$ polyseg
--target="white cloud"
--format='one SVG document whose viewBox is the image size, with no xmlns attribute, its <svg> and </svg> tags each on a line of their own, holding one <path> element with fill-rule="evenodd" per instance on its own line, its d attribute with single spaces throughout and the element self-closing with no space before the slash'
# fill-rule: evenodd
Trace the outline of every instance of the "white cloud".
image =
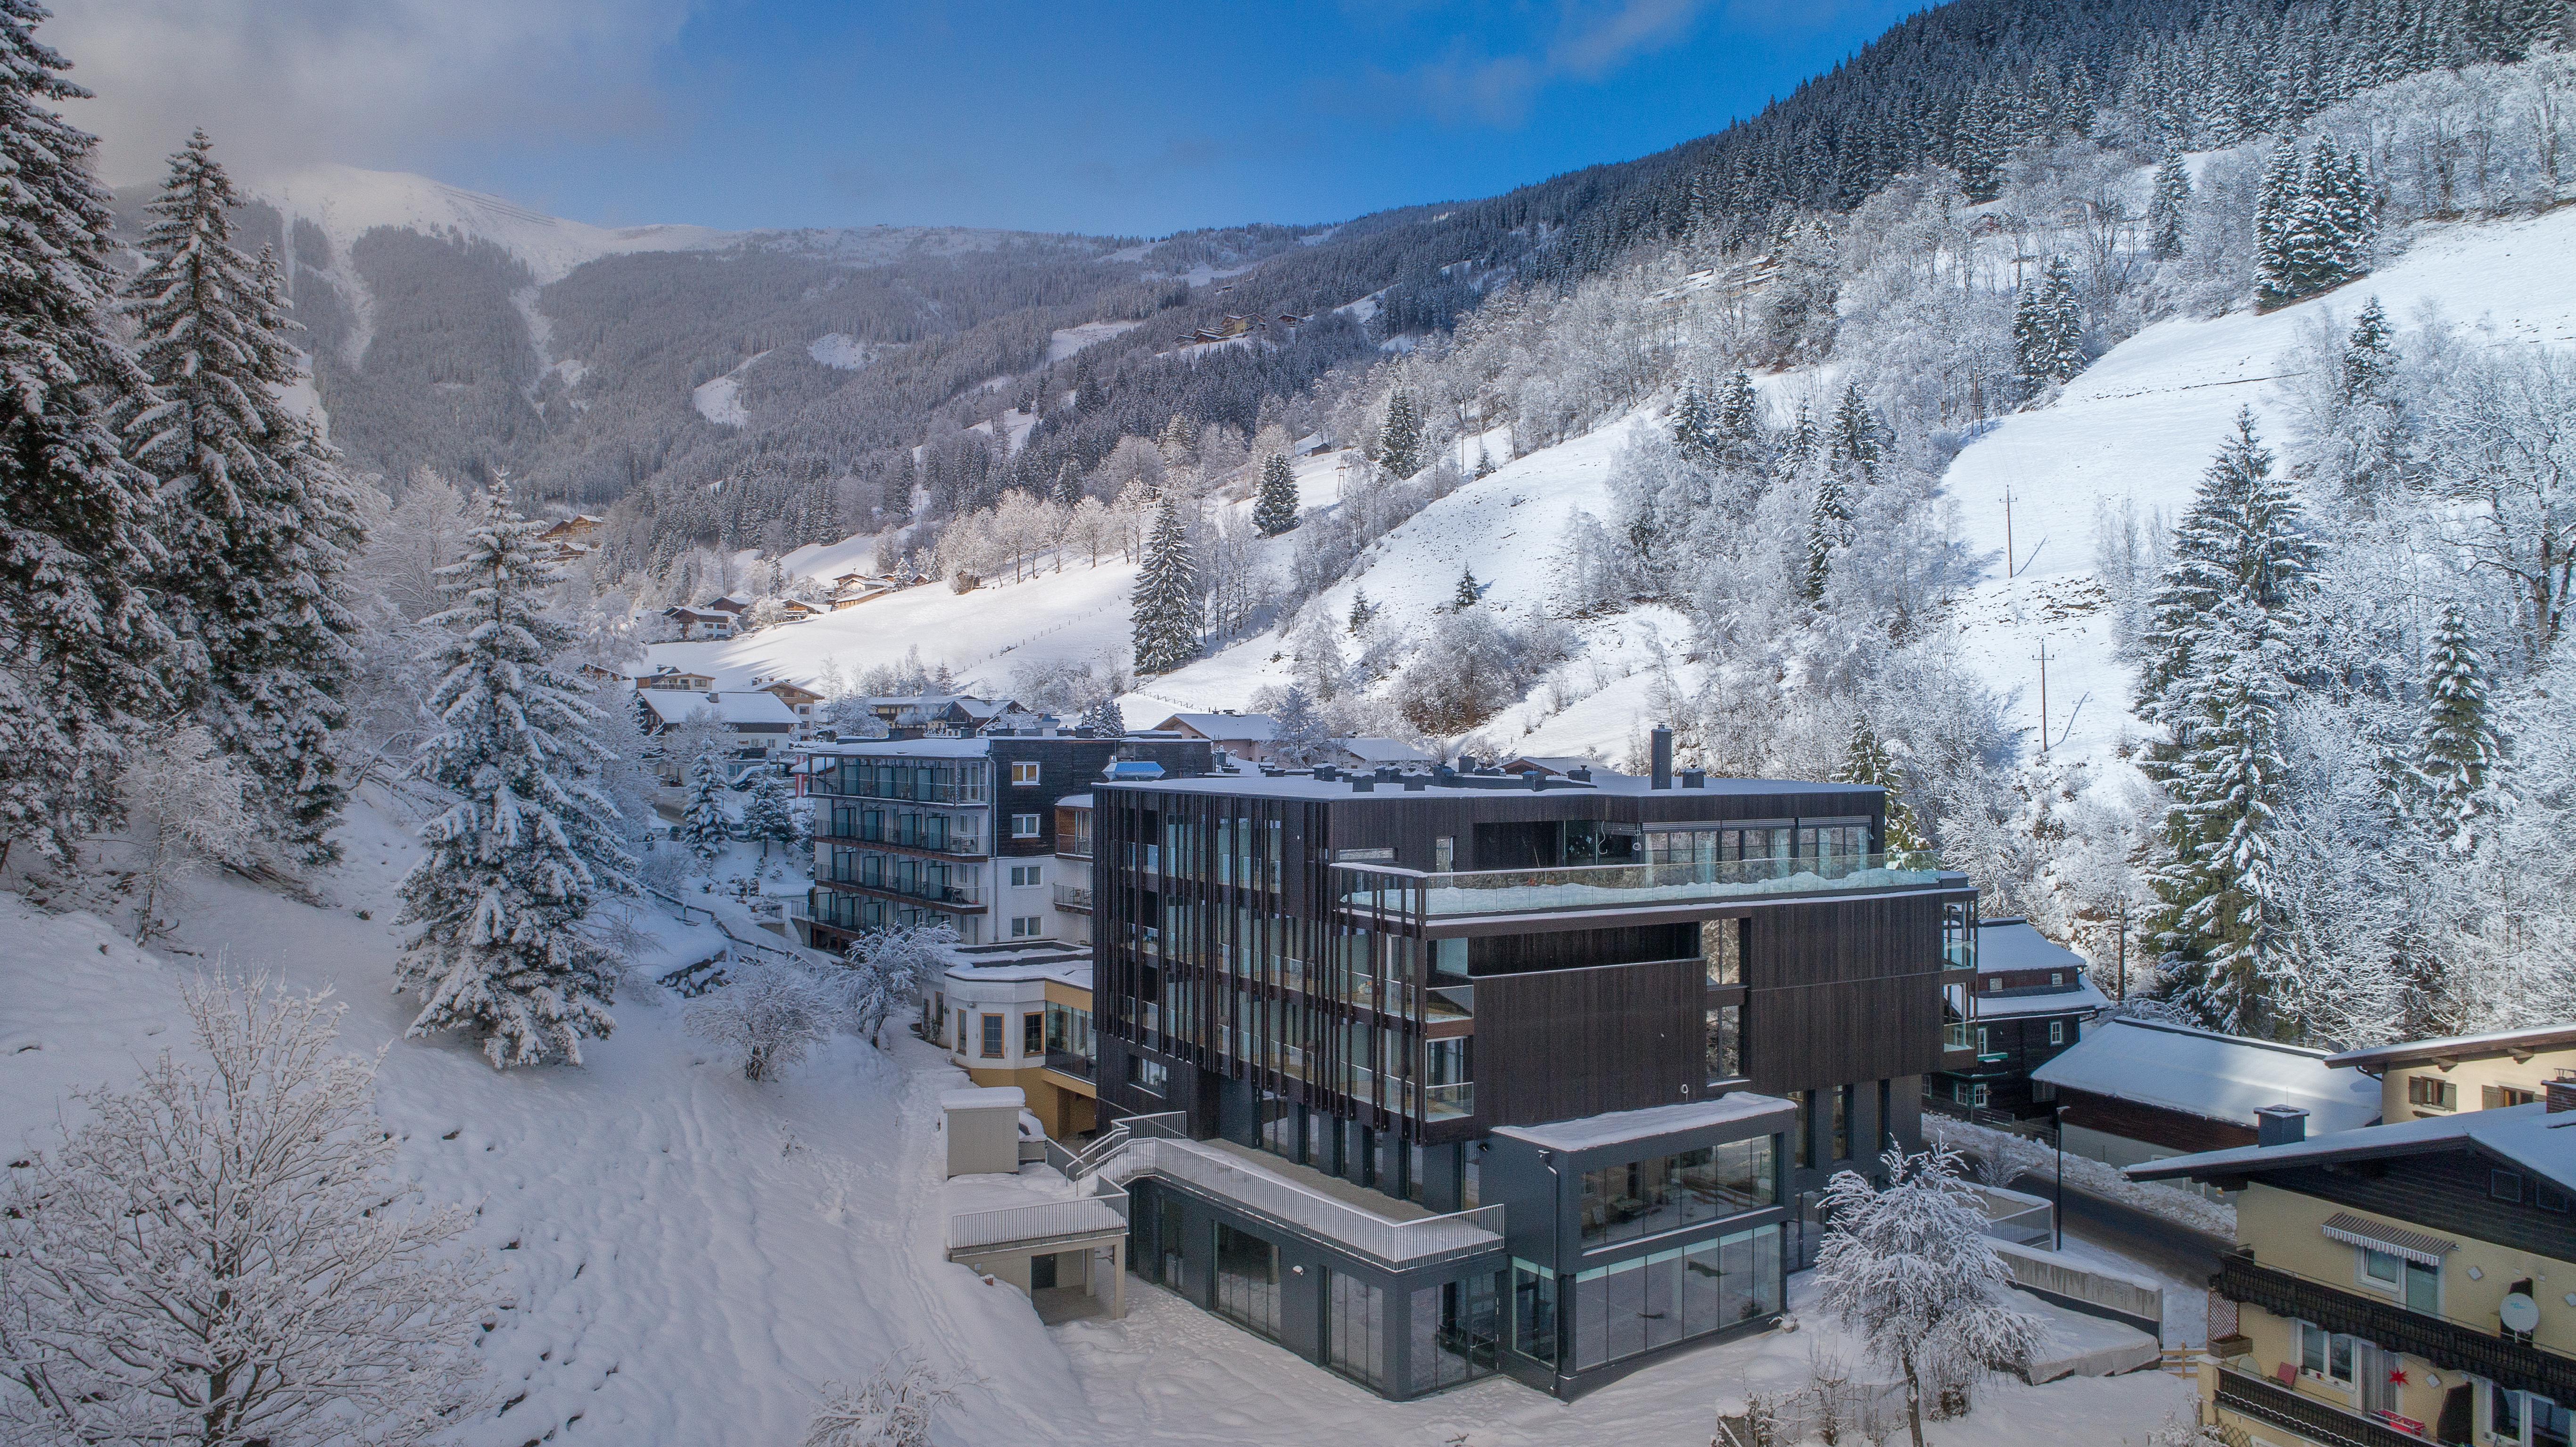
<svg viewBox="0 0 2576 1447">
<path fill-rule="evenodd" d="M 1570 78 L 1588 82 L 1606 78 L 1635 57 L 1684 41 L 1710 0 L 1561 0 L 1554 33 L 1537 54 L 1479 54 L 1461 44 L 1440 60 L 1415 69 L 1397 83 L 1434 114 L 1453 121 L 1466 120 L 1503 127 L 1518 126 L 1538 92 L 1556 80 Z"/>
<path fill-rule="evenodd" d="M 193 127 L 203 126 L 235 169 L 254 176 L 324 159 L 379 165 L 420 164 L 448 141 L 506 135 L 570 139 L 630 135 L 669 123 L 652 74 L 657 57 L 678 37 L 690 0 L 58 0 L 58 14 L 37 35 L 73 61 L 72 78 L 98 96 L 67 108 L 74 122 L 102 136 L 102 173 L 117 184 L 152 178 Z"/>
</svg>

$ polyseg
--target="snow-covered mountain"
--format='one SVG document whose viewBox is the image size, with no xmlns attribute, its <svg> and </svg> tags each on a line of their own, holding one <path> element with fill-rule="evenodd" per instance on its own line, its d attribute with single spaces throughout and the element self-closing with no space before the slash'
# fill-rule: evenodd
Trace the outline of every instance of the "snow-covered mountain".
<svg viewBox="0 0 2576 1447">
<path fill-rule="evenodd" d="M 317 228 L 334 258 L 345 258 L 362 235 L 381 228 L 458 241 L 491 243 L 517 258 L 541 284 L 557 280 L 581 264 L 607 256 L 639 252 L 713 249 L 737 243 L 742 234 L 683 224 L 606 228 L 550 216 L 495 196 L 459 188 L 417 174 L 368 170 L 337 164 L 308 167 L 251 188 L 252 196 L 276 209 L 291 230 L 299 221 Z"/>
</svg>

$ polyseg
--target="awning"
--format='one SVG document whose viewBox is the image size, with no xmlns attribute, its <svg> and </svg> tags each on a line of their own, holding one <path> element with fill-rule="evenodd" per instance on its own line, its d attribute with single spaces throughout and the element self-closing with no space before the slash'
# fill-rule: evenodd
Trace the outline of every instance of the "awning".
<svg viewBox="0 0 2576 1447">
<path fill-rule="evenodd" d="M 2392 1254 L 2428 1267 L 2439 1268 L 2444 1255 L 2458 1249 L 2458 1243 L 2448 1239 L 2395 1226 L 2346 1212 L 2337 1212 L 2322 1225 L 2325 1237 L 2349 1244 Z"/>
</svg>

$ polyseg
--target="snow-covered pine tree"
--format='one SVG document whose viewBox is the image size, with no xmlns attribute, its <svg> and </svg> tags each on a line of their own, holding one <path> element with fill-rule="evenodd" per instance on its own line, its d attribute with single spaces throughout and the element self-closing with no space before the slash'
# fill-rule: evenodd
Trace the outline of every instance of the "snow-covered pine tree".
<svg viewBox="0 0 2576 1447">
<path fill-rule="evenodd" d="M 1291 465 L 1286 455 L 1274 453 L 1264 458 L 1261 469 L 1258 497 L 1252 519 L 1261 536 L 1273 538 L 1293 529 L 1298 522 L 1299 496 Z"/>
<path fill-rule="evenodd" d="M 1076 726 L 1092 728 L 1098 735 L 1109 737 L 1123 737 L 1126 731 L 1125 721 L 1114 696 L 1104 696 L 1084 711 Z"/>
<path fill-rule="evenodd" d="M 1378 610 L 1366 597 L 1364 589 L 1355 589 L 1347 621 L 1348 631 L 1355 636 L 1362 632 L 1375 617 Z"/>
<path fill-rule="evenodd" d="M 1292 683 L 1285 689 L 1276 705 L 1270 711 L 1273 732 L 1265 749 L 1271 761 L 1290 768 L 1307 768 L 1323 760 L 1332 747 L 1331 734 L 1314 707 L 1312 698 L 1302 686 Z"/>
<path fill-rule="evenodd" d="M 789 849 L 801 838 L 793 800 L 785 775 L 765 766 L 754 773 L 743 812 L 742 831 L 745 838 L 759 840 L 764 859 L 772 842 Z"/>
<path fill-rule="evenodd" d="M 2183 255 L 2187 239 L 2189 206 L 2193 190 L 2188 171 L 2179 153 L 2169 151 L 2159 165 L 2154 178 L 2147 214 L 2150 254 L 2159 260 L 2171 260 Z"/>
<path fill-rule="evenodd" d="M 1904 799 L 1905 780 L 1889 749 L 1876 733 L 1866 716 L 1856 717 L 1844 764 L 1832 776 L 1835 782 L 1878 786 L 1884 790 L 1883 850 L 1893 853 L 1927 852 L 1931 847 L 1915 814 Z"/>
<path fill-rule="evenodd" d="M 1423 424 L 1410 390 L 1398 385 L 1390 396 L 1381 427 L 1376 461 L 1395 480 L 1408 479 L 1423 466 L 1420 452 L 1423 436 Z"/>
<path fill-rule="evenodd" d="M 1820 449 L 1821 441 L 1815 420 L 1808 405 L 1801 402 L 1791 428 L 1781 439 L 1781 444 L 1775 460 L 1775 469 L 1783 478 L 1795 475 L 1816 459 Z"/>
<path fill-rule="evenodd" d="M 1716 434 L 1740 454 L 1750 456 L 1761 440 L 1762 405 L 1748 370 L 1740 365 L 1728 375 L 1722 384 L 1714 408 L 1713 421 Z"/>
<path fill-rule="evenodd" d="M 681 821 L 676 825 L 674 842 L 690 851 L 703 870 L 725 851 L 734 833 L 724 807 L 725 771 L 719 746 L 712 735 L 704 739 L 690 765 L 687 777 L 688 796 Z"/>
<path fill-rule="evenodd" d="M 2365 158 L 2359 150 L 2338 153 L 2328 140 L 2320 139 L 2307 184 L 2314 197 L 2326 239 L 2322 270 L 2315 279 L 2317 290 L 2326 290 L 2362 276 L 2369 270 L 2377 228 L 2376 195 Z"/>
<path fill-rule="evenodd" d="M 1853 512 L 1840 475 L 1829 470 L 1821 476 L 1810 512 L 1804 588 L 1808 601 L 1819 604 L 1825 596 L 1836 552 L 1850 543 Z"/>
<path fill-rule="evenodd" d="M 1684 457 L 1696 463 L 1706 463 L 1709 459 L 1710 445 L 1714 437 L 1714 407 L 1696 379 L 1685 381 L 1668 419 L 1667 430 L 1676 450 Z"/>
<path fill-rule="evenodd" d="M 479 1031 L 485 1056 L 498 1069 L 560 1057 L 578 1065 L 580 1039 L 608 1035 L 617 963 L 580 928 L 603 893 L 631 893 L 634 862 L 615 836 L 614 806 L 580 776 L 599 756 L 588 683 L 551 662 L 575 640 L 572 628 L 542 610 L 553 573 L 536 538 L 545 528 L 510 511 L 502 479 L 487 496 L 458 562 L 439 570 L 453 607 L 425 621 L 450 633 L 438 657 L 445 674 L 427 703 L 440 722 L 414 767 L 418 776 L 448 792 L 456 803 L 422 827 L 427 851 L 398 887 L 405 902 L 398 922 L 411 926 L 397 984 L 424 997 L 409 1036 L 461 1028 Z"/>
<path fill-rule="evenodd" d="M 2348 405 L 2378 398 L 2385 390 L 2398 362 L 2392 343 L 2393 335 L 2379 297 L 2371 296 L 2355 321 L 2342 354 L 2342 400 Z"/>
<path fill-rule="evenodd" d="M 2169 802 L 2159 830 L 2160 858 L 2149 878 L 2161 904 L 2153 926 L 2168 955 L 2164 992 L 2205 1024 L 2224 1030 L 2267 1029 L 2266 989 L 2281 951 L 2277 879 L 2272 860 L 2272 830 L 2288 782 L 2282 718 L 2290 693 L 2291 651 L 2319 550 L 2288 481 L 2274 477 L 2248 408 L 2204 477 L 2192 507 L 2175 531 L 2169 563 L 2149 607 L 2136 712 L 2164 735 L 2150 745 L 2140 767 L 2166 787 Z"/>
<path fill-rule="evenodd" d="M 2035 392 L 2073 377 L 2082 367 L 2080 306 L 2075 298 L 2073 266 L 2062 256 L 2052 256 L 2040 274 L 2025 285 L 2017 302 L 2013 326 L 2017 369 L 2026 387 Z"/>
<path fill-rule="evenodd" d="M 1871 1357 L 1902 1375 L 1913 1444 L 1923 1447 L 1922 1404 L 1927 1391 L 2024 1366 L 2048 1337 L 2043 1321 L 2015 1305 L 2012 1274 L 1993 1248 L 1979 1194 L 1959 1173 L 1959 1158 L 1945 1147 L 1910 1155 L 1891 1142 L 1879 1158 L 1883 1188 L 1852 1170 L 1839 1171 L 1827 1184 L 1823 1205 L 1832 1225 L 1817 1255 L 1816 1281 L 1820 1308 L 1863 1340 Z"/>
<path fill-rule="evenodd" d="M 1169 417 L 1165 428 L 1157 440 L 1157 447 L 1168 467 L 1179 467 L 1189 464 L 1194 448 L 1194 438 L 1190 420 L 1177 412 Z"/>
<path fill-rule="evenodd" d="M 2257 196 L 2254 229 L 2257 297 L 2266 308 L 2284 304 L 2300 295 L 2294 254 L 2305 196 L 2303 169 L 2295 142 L 2286 138 L 2277 145 L 2266 167 Z"/>
<path fill-rule="evenodd" d="M 1480 599 L 1481 587 L 1470 568 L 1464 568 L 1454 589 L 1451 606 L 1453 611 L 1462 611 L 1474 607 Z"/>
<path fill-rule="evenodd" d="M 341 579 L 362 536 L 354 491 L 328 445 L 279 399 L 300 372 L 272 263 L 253 260 L 232 245 L 233 185 L 201 130 L 173 157 L 143 245 L 145 266 L 126 286 L 125 310 L 137 326 L 137 357 L 160 391 L 157 400 L 135 404 L 123 422 L 129 457 L 161 480 L 165 565 L 156 581 L 180 644 L 171 675 L 183 702 L 248 774 L 263 828 L 306 862 L 327 863 L 339 853 L 329 839 L 348 792 L 331 738 L 343 720 L 358 622 L 345 603 Z"/>
<path fill-rule="evenodd" d="M 2487 668 L 2479 653 L 2462 605 L 2446 605 L 2434 637 L 2425 681 L 2426 715 L 2414 734 L 2409 772 L 2423 816 L 2435 839 L 2453 849 L 2466 849 L 2473 843 L 2477 816 L 2492 803 L 2487 791 L 2503 755 L 2491 709 Z"/>
<path fill-rule="evenodd" d="M 1143 673 L 1166 673 L 1196 656 L 1199 650 L 1196 572 L 1187 535 L 1175 499 L 1168 495 L 1161 499 L 1132 596 L 1133 651 L 1136 670 Z"/>
<path fill-rule="evenodd" d="M 12 404 L 0 420 L 0 865 L 20 840 L 57 856 L 105 802 L 119 736 L 137 716 L 162 717 L 168 696 L 162 663 L 171 637 L 147 590 L 163 558 L 152 529 L 157 507 L 151 478 L 121 455 L 111 415 L 125 400 L 150 394 L 149 380 L 114 334 L 108 313 L 116 287 L 108 193 L 92 175 L 93 137 L 67 124 L 51 104 L 90 94 L 61 75 L 69 63 L 30 33 L 48 13 L 33 0 L 0 0 L 0 220 L 13 261 L 0 281 L 0 382 Z"/>
<path fill-rule="evenodd" d="M 1829 435 L 1829 460 L 1838 465 L 1855 465 L 1866 479 L 1875 480 L 1883 453 L 1881 424 L 1862 396 L 1856 383 L 1848 383 L 1838 404 Z"/>
</svg>

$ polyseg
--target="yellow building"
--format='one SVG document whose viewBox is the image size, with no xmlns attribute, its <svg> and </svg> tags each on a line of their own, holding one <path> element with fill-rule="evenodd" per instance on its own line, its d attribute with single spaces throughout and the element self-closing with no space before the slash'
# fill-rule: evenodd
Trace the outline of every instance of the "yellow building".
<svg viewBox="0 0 2576 1447">
<path fill-rule="evenodd" d="M 944 1047 L 978 1087 L 1018 1087 L 1051 1138 L 1065 1143 L 1094 1130 L 1096 1119 L 1096 1052 L 1092 1012 L 1092 968 L 1089 947 L 1039 941 L 962 947 L 955 951 L 960 960 L 931 986 L 924 1001 L 923 1035 Z"/>
<path fill-rule="evenodd" d="M 2210 1352 L 2201 1360 L 2202 1418 L 2270 1447 L 2391 1447 L 2427 1441 L 2493 1447 L 2568 1447 L 2576 1401 L 2576 1076 L 2542 1082 L 2543 1102 L 2454 1112 L 2305 1138 L 2303 1112 L 2280 1106 L 2266 1111 L 2262 1144 L 2130 1166 L 2133 1180 L 2197 1180 L 2237 1194 L 2237 1249 L 2224 1258 L 2212 1291 Z"/>
<path fill-rule="evenodd" d="M 2383 1122 L 2392 1123 L 2447 1114 L 2531 1103 L 2541 1098 L 2544 1082 L 2565 1070 L 2576 1069 L 2576 1025 L 2562 1024 L 2480 1035 L 2423 1040 L 2347 1052 L 2327 1058 L 2327 1066 L 2352 1068 L 2381 1080 Z"/>
</svg>

